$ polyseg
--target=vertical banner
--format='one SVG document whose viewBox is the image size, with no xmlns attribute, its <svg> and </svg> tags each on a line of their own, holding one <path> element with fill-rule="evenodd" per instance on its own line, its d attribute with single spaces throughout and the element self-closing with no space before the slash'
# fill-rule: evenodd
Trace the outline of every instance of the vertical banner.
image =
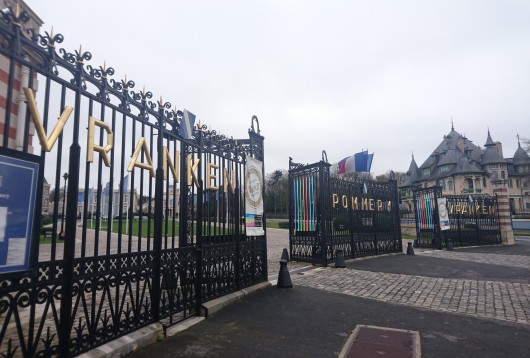
<svg viewBox="0 0 530 358">
<path fill-rule="evenodd" d="M 421 193 L 416 198 L 417 215 L 418 219 L 418 225 L 420 229 L 434 229 L 434 221 L 433 217 L 434 209 L 434 198 L 431 198 L 432 194 L 428 193 Z"/>
<path fill-rule="evenodd" d="M 251 157 L 247 157 L 247 160 L 245 168 L 245 218 L 246 236 L 264 236 L 263 219 L 263 186 L 264 178 L 263 180 L 262 162 Z"/>
<path fill-rule="evenodd" d="M 437 200 L 438 204 L 438 208 L 440 227 L 441 230 L 449 230 L 451 226 L 450 225 L 450 224 L 447 207 L 447 199 L 445 198 L 438 198 Z"/>
<path fill-rule="evenodd" d="M 31 266 L 30 258 L 33 236 L 33 227 L 35 211 L 39 163 L 39 157 L 4 149 L 0 153 L 0 273 L 28 270 Z"/>
<path fill-rule="evenodd" d="M 293 207 L 294 213 L 294 229 L 299 232 L 316 231 L 316 224 L 317 220 L 316 211 L 316 195 L 315 186 L 316 178 L 315 174 L 311 174 L 293 179 L 293 183 L 294 203 Z"/>
</svg>

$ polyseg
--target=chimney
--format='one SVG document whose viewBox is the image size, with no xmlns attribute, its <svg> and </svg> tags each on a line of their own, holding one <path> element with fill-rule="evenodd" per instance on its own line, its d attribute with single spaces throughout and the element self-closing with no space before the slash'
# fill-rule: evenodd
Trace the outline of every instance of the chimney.
<svg viewBox="0 0 530 358">
<path fill-rule="evenodd" d="M 503 153 L 502 147 L 502 143 L 498 141 L 496 142 L 495 143 L 495 148 L 502 158 L 504 158 Z"/>
<path fill-rule="evenodd" d="M 465 138 L 464 136 L 460 136 L 457 141 L 457 147 L 463 154 L 465 151 Z"/>
</svg>

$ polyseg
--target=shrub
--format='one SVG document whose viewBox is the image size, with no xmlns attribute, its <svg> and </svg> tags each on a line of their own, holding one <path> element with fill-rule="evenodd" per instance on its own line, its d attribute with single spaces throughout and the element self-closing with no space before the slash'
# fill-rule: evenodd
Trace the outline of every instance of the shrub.
<svg viewBox="0 0 530 358">
<path fill-rule="evenodd" d="M 51 216 L 43 216 L 41 219 L 41 227 L 44 226 L 48 225 L 52 223 L 53 223 L 53 217 Z"/>
<path fill-rule="evenodd" d="M 280 222 L 278 223 L 278 227 L 284 229 L 289 229 L 289 222 L 285 221 L 284 222 Z"/>
</svg>

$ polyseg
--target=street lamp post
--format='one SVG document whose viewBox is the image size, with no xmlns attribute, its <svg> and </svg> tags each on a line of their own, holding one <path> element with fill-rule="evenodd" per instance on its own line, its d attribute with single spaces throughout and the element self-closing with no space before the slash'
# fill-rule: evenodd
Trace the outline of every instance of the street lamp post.
<svg viewBox="0 0 530 358">
<path fill-rule="evenodd" d="M 61 240 L 64 239 L 65 234 L 64 233 L 65 208 L 66 198 L 66 186 L 68 178 L 68 173 L 65 172 L 63 176 L 65 182 L 64 186 L 63 199 L 62 213 L 61 222 L 61 231 L 59 237 Z"/>
</svg>

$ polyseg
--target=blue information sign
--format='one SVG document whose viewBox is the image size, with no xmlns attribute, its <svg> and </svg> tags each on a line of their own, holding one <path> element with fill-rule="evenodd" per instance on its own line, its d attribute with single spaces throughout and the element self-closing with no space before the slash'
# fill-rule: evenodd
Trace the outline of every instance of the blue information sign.
<svg viewBox="0 0 530 358">
<path fill-rule="evenodd" d="M 0 273 L 12 272 L 28 270 L 31 265 L 31 254 L 33 234 L 33 226 L 39 168 L 38 157 L 31 155 L 10 150 L 0 147 L 0 195 Z"/>
</svg>

